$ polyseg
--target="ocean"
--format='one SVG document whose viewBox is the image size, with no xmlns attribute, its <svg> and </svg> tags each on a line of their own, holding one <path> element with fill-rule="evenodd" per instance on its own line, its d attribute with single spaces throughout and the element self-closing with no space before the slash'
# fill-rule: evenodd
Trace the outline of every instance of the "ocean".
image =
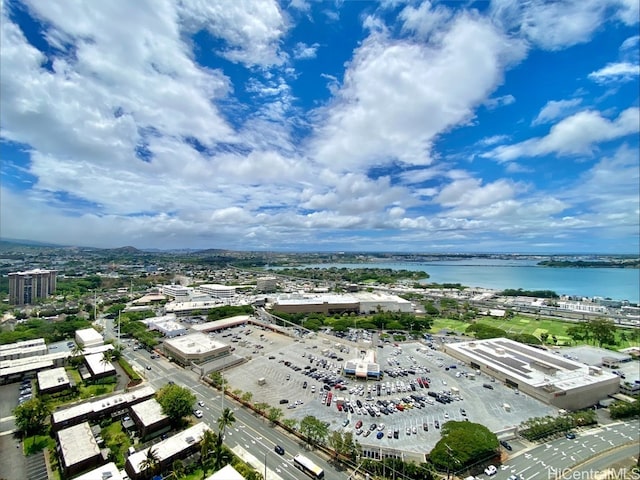
<svg viewBox="0 0 640 480">
<path fill-rule="evenodd" d="M 303 265 L 312 268 L 385 268 L 397 270 L 402 269 L 414 271 L 425 271 L 431 277 L 423 282 L 446 283 L 459 283 L 466 286 L 488 288 L 498 290 L 509 288 L 529 290 L 551 290 L 561 295 L 610 298 L 614 300 L 627 300 L 632 303 L 638 303 L 640 299 L 640 269 L 604 268 L 564 268 L 536 266 L 537 260 L 509 260 L 476 258 L 478 259 L 451 260 L 430 262 L 385 262 L 348 264 L 332 263 Z"/>
</svg>

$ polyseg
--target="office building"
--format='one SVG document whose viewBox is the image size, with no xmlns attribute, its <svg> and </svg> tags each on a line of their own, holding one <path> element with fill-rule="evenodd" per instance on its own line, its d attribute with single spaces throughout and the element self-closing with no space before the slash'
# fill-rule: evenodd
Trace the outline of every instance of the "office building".
<svg viewBox="0 0 640 480">
<path fill-rule="evenodd" d="M 28 305 L 41 298 L 46 298 L 55 292 L 57 271 L 53 270 L 34 269 L 28 271 L 8 273 L 9 283 L 9 303 L 15 305 Z"/>
</svg>

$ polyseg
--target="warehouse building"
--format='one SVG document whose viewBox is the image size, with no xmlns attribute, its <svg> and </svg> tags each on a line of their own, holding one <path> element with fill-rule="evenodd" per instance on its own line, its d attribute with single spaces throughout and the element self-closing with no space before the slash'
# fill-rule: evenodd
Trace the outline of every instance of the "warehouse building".
<svg viewBox="0 0 640 480">
<path fill-rule="evenodd" d="M 347 313 L 359 313 L 360 309 L 360 303 L 358 299 L 352 296 L 328 295 L 281 295 L 274 300 L 272 307 L 273 312 L 294 313 L 320 313 L 328 315 Z"/>
<path fill-rule="evenodd" d="M 164 351 L 167 356 L 183 366 L 188 366 L 194 363 L 199 365 L 231 354 L 230 346 L 214 340 L 204 333 L 197 332 L 191 334 L 166 340 L 163 345 Z"/>
<path fill-rule="evenodd" d="M 359 312 L 362 314 L 371 314 L 379 311 L 388 312 L 396 312 L 413 313 L 414 309 L 410 301 L 404 299 L 398 296 L 377 292 L 369 292 L 362 291 L 350 294 L 359 301 Z"/>
<path fill-rule="evenodd" d="M 504 338 L 487 339 L 441 345 L 444 352 L 476 369 L 493 377 L 509 386 L 543 402 L 567 410 L 577 410 L 595 405 L 602 399 L 618 392 L 620 383 L 619 377 L 598 367 L 583 364 L 546 351 L 532 347 Z"/>
</svg>

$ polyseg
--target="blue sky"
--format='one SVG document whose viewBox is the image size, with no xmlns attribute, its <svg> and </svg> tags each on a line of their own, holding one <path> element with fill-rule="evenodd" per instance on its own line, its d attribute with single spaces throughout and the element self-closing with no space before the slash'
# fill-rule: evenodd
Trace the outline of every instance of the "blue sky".
<svg viewBox="0 0 640 480">
<path fill-rule="evenodd" d="M 156 248 L 223 248 L 243 250 L 570 253 L 639 253 L 639 5 L 637 0 L 430 2 L 425 1 L 195 0 L 26 1 L 6 0 L 2 4 L 0 63 L 0 237 L 86 246 Z"/>
</svg>

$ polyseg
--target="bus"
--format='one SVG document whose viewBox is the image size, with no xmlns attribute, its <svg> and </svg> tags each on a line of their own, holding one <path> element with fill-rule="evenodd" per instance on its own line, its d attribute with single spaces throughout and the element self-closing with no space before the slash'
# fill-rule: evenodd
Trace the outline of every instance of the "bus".
<svg viewBox="0 0 640 480">
<path fill-rule="evenodd" d="M 317 479 L 324 479 L 324 472 L 321 468 L 306 457 L 298 454 L 293 457 L 294 466 L 312 478 Z"/>
</svg>

